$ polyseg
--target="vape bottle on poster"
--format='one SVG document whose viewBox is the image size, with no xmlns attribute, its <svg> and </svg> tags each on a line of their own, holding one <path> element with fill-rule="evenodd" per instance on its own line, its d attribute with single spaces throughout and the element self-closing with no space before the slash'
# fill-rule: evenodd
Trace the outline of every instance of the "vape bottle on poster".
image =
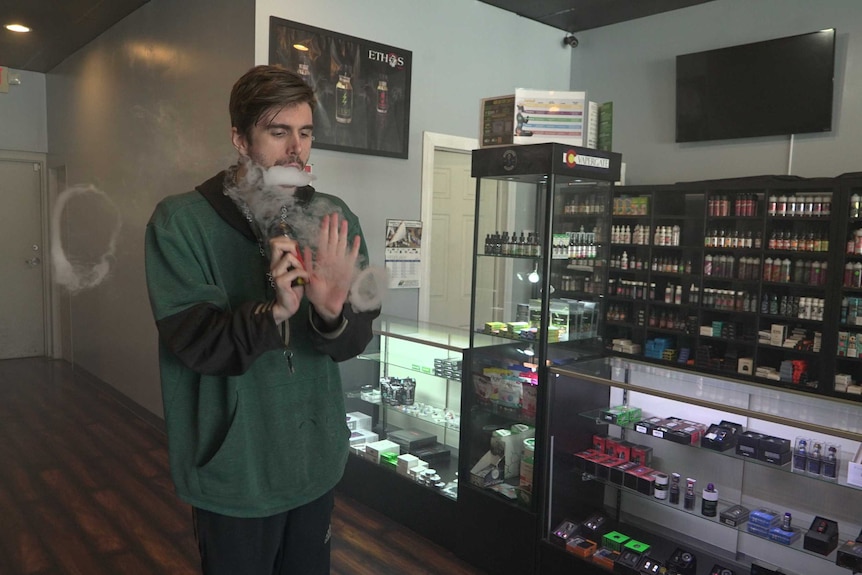
<svg viewBox="0 0 862 575">
<path fill-rule="evenodd" d="M 381 74 L 378 82 L 377 89 L 376 108 L 378 113 L 384 114 L 388 112 L 389 107 L 389 103 L 388 80 L 386 74 Z"/>
<path fill-rule="evenodd" d="M 299 58 L 297 69 L 297 73 L 300 75 L 307 85 L 314 89 L 314 80 L 311 71 L 311 63 L 308 55 L 306 52 L 302 52 Z"/>
<path fill-rule="evenodd" d="M 353 117 L 353 92 L 351 72 L 349 68 L 345 66 L 339 74 L 339 79 L 336 85 L 336 122 L 344 124 L 351 124 Z"/>
</svg>

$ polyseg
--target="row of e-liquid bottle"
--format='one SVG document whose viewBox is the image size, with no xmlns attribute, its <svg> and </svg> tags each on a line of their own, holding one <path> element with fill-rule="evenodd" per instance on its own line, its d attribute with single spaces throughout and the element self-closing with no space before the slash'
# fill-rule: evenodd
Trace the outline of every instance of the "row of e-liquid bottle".
<svg viewBox="0 0 862 575">
<path fill-rule="evenodd" d="M 803 195 L 787 194 L 775 195 L 769 195 L 768 202 L 768 207 L 767 211 L 770 216 L 783 217 L 815 216 L 829 216 L 831 213 L 831 196 L 827 195 Z"/>
<path fill-rule="evenodd" d="M 597 214 L 604 213 L 605 207 L 601 200 L 595 196 L 574 196 L 563 207 L 563 213 L 566 215 L 589 214 Z"/>
<path fill-rule="evenodd" d="M 797 251 L 812 252 L 825 252 L 829 251 L 829 247 L 828 232 L 824 230 L 819 231 L 809 230 L 805 231 L 775 230 L 771 233 L 767 243 L 767 248 L 773 250 Z"/>
<path fill-rule="evenodd" d="M 694 511 L 696 507 L 696 491 L 697 479 L 687 477 L 684 488 L 681 484 L 681 475 L 675 472 L 669 476 L 663 473 L 656 474 L 654 495 L 656 499 L 665 500 L 677 506 L 682 498 L 684 509 Z M 708 483 L 706 488 L 702 492 L 701 514 L 708 517 L 715 517 L 717 513 L 719 493 L 717 489 L 713 483 Z"/>
<path fill-rule="evenodd" d="M 842 299 L 840 313 L 840 325 L 856 325 L 856 318 L 862 315 L 862 298 L 856 297 L 846 297 Z M 849 318 L 853 318 L 852 323 Z"/>
<path fill-rule="evenodd" d="M 526 233 L 522 230 L 519 237 L 516 231 L 510 235 L 506 230 L 502 234 L 498 232 L 486 235 L 484 246 L 484 254 L 489 255 L 508 255 L 531 256 L 541 256 L 541 247 L 535 235 L 531 232 Z"/>
<path fill-rule="evenodd" d="M 768 282 L 794 283 L 821 286 L 825 285 L 827 280 L 827 261 L 795 260 L 767 257 L 764 261 L 762 275 L 763 281 Z"/>
<path fill-rule="evenodd" d="M 709 288 L 704 288 L 702 295 L 696 285 L 692 283 L 689 293 L 689 302 L 693 305 L 699 305 L 706 309 L 714 309 L 724 311 L 756 312 L 758 308 L 757 298 L 757 294 L 749 291 Z"/>
<path fill-rule="evenodd" d="M 708 200 L 707 207 L 709 217 L 740 216 L 757 216 L 758 200 L 756 194 L 739 194 L 731 201 L 727 195 L 711 195 Z"/>
<path fill-rule="evenodd" d="M 562 275 L 560 279 L 560 289 L 564 291 L 572 291 L 588 293 L 601 293 L 603 288 L 601 278 L 597 276 L 586 276 L 582 274 L 567 274 Z"/>
<path fill-rule="evenodd" d="M 804 297 L 786 295 L 780 295 L 776 293 L 764 293 L 761 300 L 760 307 L 760 312 L 764 314 L 784 316 L 784 317 L 819 321 L 823 321 L 823 315 L 825 302 L 824 298 Z"/>
<path fill-rule="evenodd" d="M 611 244 L 620 244 L 649 245 L 651 241 L 654 246 L 679 246 L 681 230 L 679 225 L 667 226 L 656 226 L 653 231 L 650 226 L 638 224 L 633 227 L 629 225 L 622 225 L 612 226 L 611 231 Z"/>
<path fill-rule="evenodd" d="M 760 259 L 755 257 L 743 257 L 738 259 L 734 256 L 729 254 L 708 254 L 704 258 L 703 272 L 705 276 L 720 278 L 726 278 L 749 279 L 754 280 L 759 279 L 760 273 Z"/>
<path fill-rule="evenodd" d="M 704 238 L 704 246 L 708 248 L 752 249 L 760 249 L 762 245 L 762 235 L 761 231 L 742 230 L 722 228 L 716 228 L 709 231 Z"/>
<path fill-rule="evenodd" d="M 856 288 L 862 287 L 862 262 L 847 262 L 845 265 L 842 285 L 845 287 Z"/>
<path fill-rule="evenodd" d="M 792 461 L 792 471 L 820 477 L 831 480 L 837 480 L 840 464 L 840 456 L 842 446 L 802 437 L 796 437 Z"/>
</svg>

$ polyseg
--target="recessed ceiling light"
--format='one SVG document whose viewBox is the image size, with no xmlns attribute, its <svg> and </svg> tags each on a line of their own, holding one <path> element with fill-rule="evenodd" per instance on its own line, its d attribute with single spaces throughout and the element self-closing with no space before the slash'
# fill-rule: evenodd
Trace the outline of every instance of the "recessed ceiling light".
<svg viewBox="0 0 862 575">
<path fill-rule="evenodd" d="M 29 27 L 23 25 L 17 24 L 10 24 L 5 26 L 9 31 L 24 33 L 32 31 Z"/>
<path fill-rule="evenodd" d="M 297 44 L 293 44 L 293 48 L 298 50 L 301 51 L 309 51 L 308 47 L 300 43 L 295 43 Z"/>
</svg>

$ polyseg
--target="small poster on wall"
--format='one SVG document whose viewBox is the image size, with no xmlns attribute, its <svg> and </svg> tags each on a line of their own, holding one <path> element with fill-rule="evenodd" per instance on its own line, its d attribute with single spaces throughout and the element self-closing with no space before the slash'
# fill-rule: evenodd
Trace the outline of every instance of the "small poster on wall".
<svg viewBox="0 0 862 575">
<path fill-rule="evenodd" d="M 385 261 L 389 279 L 389 287 L 393 289 L 414 288 L 420 287 L 422 221 L 410 220 L 387 219 Z"/>
<path fill-rule="evenodd" d="M 269 62 L 298 72 L 315 91 L 317 102 L 314 114 L 314 148 L 401 158 L 408 158 L 410 92 L 412 59 L 411 51 L 373 42 L 278 18 L 270 17 L 270 34 Z"/>
</svg>

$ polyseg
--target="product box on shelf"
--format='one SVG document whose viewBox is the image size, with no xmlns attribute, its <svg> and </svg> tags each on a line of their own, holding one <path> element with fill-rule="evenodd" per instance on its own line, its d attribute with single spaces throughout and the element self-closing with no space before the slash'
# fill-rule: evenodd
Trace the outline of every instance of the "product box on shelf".
<svg viewBox="0 0 862 575">
<path fill-rule="evenodd" d="M 566 551 L 583 559 L 587 559 L 597 550 L 597 544 L 593 541 L 581 536 L 574 536 L 566 542 Z"/>
<path fill-rule="evenodd" d="M 371 416 L 361 412 L 350 412 L 346 414 L 346 422 L 349 430 L 354 430 L 363 429 L 368 430 L 372 429 L 372 420 Z"/>
<path fill-rule="evenodd" d="M 699 445 L 701 439 L 707 428 L 705 424 L 680 419 L 672 427 L 668 427 L 664 435 L 664 439 L 683 444 L 690 445 Z"/>
<path fill-rule="evenodd" d="M 631 450 L 630 460 L 641 465 L 650 465 L 653 453 L 653 448 L 648 446 L 640 445 L 634 445 Z"/>
<path fill-rule="evenodd" d="M 625 426 L 640 419 L 642 415 L 642 410 L 638 407 L 624 405 L 609 408 L 601 412 L 601 419 L 606 422 L 621 426 Z"/>
<path fill-rule="evenodd" d="M 791 440 L 770 436 L 760 439 L 759 446 L 759 454 L 758 459 L 773 464 L 782 466 L 790 462 L 791 456 Z"/>
<path fill-rule="evenodd" d="M 620 554 L 619 552 L 605 547 L 600 547 L 592 556 L 592 562 L 608 571 L 612 571 L 616 560 Z"/>
<path fill-rule="evenodd" d="M 623 548 L 620 553 L 614 564 L 614 569 L 613 571 L 615 575 L 639 575 L 637 569 L 643 554 L 630 549 Z"/>
<path fill-rule="evenodd" d="M 349 445 L 351 446 L 375 442 L 379 440 L 378 434 L 367 429 L 357 429 L 350 432 Z"/>
<path fill-rule="evenodd" d="M 807 550 L 824 555 L 827 555 L 837 548 L 839 535 L 837 522 L 832 520 L 817 516 L 812 522 L 810 527 L 804 537 L 803 547 Z"/>
<path fill-rule="evenodd" d="M 644 555 L 641 560 L 638 566 L 638 573 L 641 575 L 656 575 L 666 573 L 666 571 L 662 562 L 647 555 Z"/>
<path fill-rule="evenodd" d="M 746 431 L 738 435 L 736 450 L 736 454 L 754 459 L 760 459 L 760 441 L 768 436 L 752 431 Z"/>
<path fill-rule="evenodd" d="M 801 535 L 800 529 L 793 528 L 786 530 L 779 526 L 769 529 L 769 539 L 774 542 L 786 545 L 792 545 Z"/>
<path fill-rule="evenodd" d="M 742 425 L 724 420 L 719 423 L 711 425 L 701 439 L 701 447 L 707 448 L 717 451 L 726 451 L 735 448 L 737 444 L 738 435 L 744 431 Z"/>
<path fill-rule="evenodd" d="M 855 540 L 845 542 L 838 548 L 836 560 L 836 566 L 847 568 L 854 572 L 862 572 L 862 533 L 861 531 Z"/>
<path fill-rule="evenodd" d="M 451 451 L 449 447 L 442 444 L 436 443 L 436 444 L 414 449 L 413 454 L 425 461 L 432 463 L 448 460 L 451 456 Z"/>
<path fill-rule="evenodd" d="M 412 452 L 417 449 L 429 446 L 435 444 L 437 440 L 436 435 L 411 428 L 392 431 L 387 434 L 387 439 L 396 443 L 400 446 L 402 452 Z"/>
<path fill-rule="evenodd" d="M 619 459 L 604 461 L 597 464 L 598 478 L 607 480 L 618 485 L 622 486 L 625 472 L 629 469 L 637 467 L 637 464 L 627 461 Z"/>
<path fill-rule="evenodd" d="M 379 441 L 368 443 L 366 444 L 365 455 L 366 459 L 375 463 L 380 463 L 380 457 L 382 453 L 392 453 L 396 455 L 400 454 L 400 446 L 392 441 L 386 440 L 379 440 Z"/>
<path fill-rule="evenodd" d="M 471 468 L 470 483 L 479 487 L 489 487 L 495 484 L 503 482 L 502 460 L 502 456 L 489 451 Z"/>
<path fill-rule="evenodd" d="M 567 519 L 561 522 L 550 534 L 550 541 L 560 546 L 565 547 L 569 540 L 577 536 L 578 524 Z"/>
<path fill-rule="evenodd" d="M 645 419 L 638 422 L 633 426 L 636 432 L 644 434 L 651 435 L 653 430 L 658 428 L 666 419 L 659 417 L 652 417 Z"/>
<path fill-rule="evenodd" d="M 609 478 L 611 482 L 617 485 L 625 485 L 626 476 L 628 472 L 638 467 L 638 464 L 631 461 L 624 461 L 608 468 L 610 473 Z"/>
<path fill-rule="evenodd" d="M 535 436 L 535 429 L 525 425 L 516 425 L 509 429 L 499 429 L 493 432 L 491 437 L 490 448 L 491 452 L 503 455 L 503 471 L 505 479 L 518 477 L 520 473 L 520 462 L 524 447 L 524 440 Z"/>
<path fill-rule="evenodd" d="M 649 467 L 640 465 L 628 470 L 627 470 L 623 479 L 623 485 L 628 488 L 650 496 L 654 494 L 654 484 L 655 478 L 654 476 L 655 470 Z"/>
<path fill-rule="evenodd" d="M 612 531 L 605 534 L 602 539 L 602 543 L 603 547 L 616 551 L 620 551 L 625 543 L 630 539 L 630 537 L 617 531 Z"/>
<path fill-rule="evenodd" d="M 750 510 L 744 506 L 736 504 L 730 507 L 721 512 L 720 513 L 720 522 L 732 527 L 737 527 L 748 521 Z"/>
</svg>

